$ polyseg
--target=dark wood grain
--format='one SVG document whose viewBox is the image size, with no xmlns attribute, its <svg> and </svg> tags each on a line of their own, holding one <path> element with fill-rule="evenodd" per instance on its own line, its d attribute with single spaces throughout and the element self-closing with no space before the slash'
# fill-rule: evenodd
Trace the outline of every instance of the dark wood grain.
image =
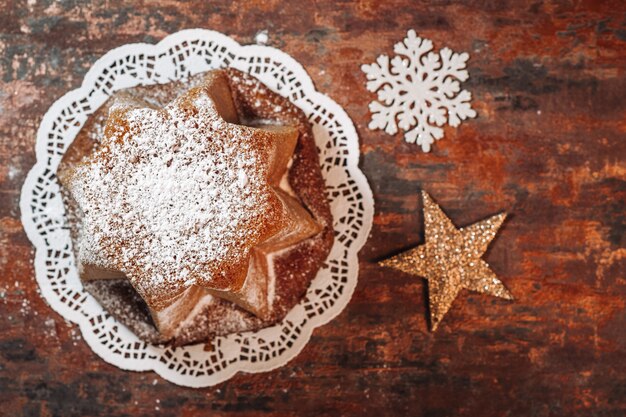
<svg viewBox="0 0 626 417">
<path fill-rule="evenodd" d="M 168 2 L 120 2 L 0 1 L 0 415 L 31 416 L 273 415 L 278 416 L 337 415 L 388 416 L 622 416 L 626 408 L 626 252 L 625 223 L 626 189 L 626 7 L 623 1 L 469 1 L 465 3 L 397 1 L 338 2 L 330 0 L 301 4 L 272 1 L 233 4 L 229 1 L 188 3 Z M 371 238 L 362 252 L 360 281 L 350 305 L 336 320 L 317 330 L 303 352 L 289 364 L 268 374 L 238 375 L 217 387 L 198 390 L 179 388 L 150 373 L 125 372 L 103 362 L 81 340 L 75 327 L 67 325 L 37 294 L 33 268 L 33 250 L 22 229 L 18 204 L 21 184 L 34 161 L 35 132 L 45 111 L 58 97 L 78 86 L 90 65 L 109 49 L 130 42 L 154 42 L 182 28 L 211 28 L 228 34 L 241 43 L 252 43 L 257 31 L 268 30 L 270 42 L 302 62 L 318 88 L 343 106 L 354 121 L 361 136 L 362 167 L 374 190 L 377 211 Z M 469 88 L 480 117 L 447 132 L 430 155 L 400 139 L 367 129 L 369 95 L 360 66 L 391 50 L 410 27 L 436 44 L 471 53 Z M 516 297 L 515 303 L 463 292 L 434 335 L 427 331 L 424 281 L 379 268 L 374 261 L 422 241 L 422 229 L 418 189 L 427 189 L 459 226 L 505 209 L 512 214 L 486 258 Z"/>
</svg>

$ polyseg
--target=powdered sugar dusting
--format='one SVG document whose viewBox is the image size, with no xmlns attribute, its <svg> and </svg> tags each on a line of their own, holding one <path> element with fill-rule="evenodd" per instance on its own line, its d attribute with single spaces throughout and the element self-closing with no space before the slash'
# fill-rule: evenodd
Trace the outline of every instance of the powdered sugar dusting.
<svg viewBox="0 0 626 417">
<path fill-rule="evenodd" d="M 249 313 L 237 307 L 232 308 L 229 302 L 209 295 L 207 295 L 200 299 L 189 316 L 181 323 L 176 332 L 175 339 L 186 341 L 193 340 L 202 340 L 207 341 L 207 336 L 212 335 L 222 335 L 249 330 L 259 326 L 261 321 Z"/>
<path fill-rule="evenodd" d="M 81 254 L 85 261 L 117 268 L 127 275 L 144 298 L 179 292 L 199 281 L 210 282 L 222 269 L 222 262 L 234 262 L 248 255 L 249 249 L 256 241 L 263 225 L 270 218 L 272 193 L 266 182 L 268 168 L 264 162 L 263 147 L 254 146 L 252 128 L 227 123 L 220 117 L 214 103 L 204 90 L 196 89 L 173 102 L 164 109 L 132 108 L 131 103 L 121 102 L 112 106 L 110 114 L 121 119 L 119 124 L 109 126 L 102 147 L 88 162 L 77 168 L 72 185 L 72 194 L 84 213 L 83 235 L 90 240 L 81 242 Z M 99 252 L 106 254 L 105 259 L 97 258 Z"/>
</svg>

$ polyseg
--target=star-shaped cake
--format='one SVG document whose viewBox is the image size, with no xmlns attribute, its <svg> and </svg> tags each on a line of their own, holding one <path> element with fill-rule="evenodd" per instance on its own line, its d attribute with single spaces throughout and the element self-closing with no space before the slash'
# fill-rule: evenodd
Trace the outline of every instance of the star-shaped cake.
<svg viewBox="0 0 626 417">
<path fill-rule="evenodd" d="M 127 278 L 147 305 L 155 325 L 164 338 L 172 337 L 182 321 L 188 320 L 199 300 L 209 294 L 231 301 L 260 318 L 271 314 L 273 293 L 273 256 L 320 232 L 321 227 L 297 199 L 279 187 L 297 143 L 298 131 L 292 127 L 273 125 L 246 126 L 240 123 L 227 78 L 223 72 L 211 72 L 197 85 L 165 106 L 160 107 L 133 97 L 120 98 L 111 106 L 99 148 L 60 178 L 81 211 L 82 222 L 76 259 L 83 281 Z"/>
</svg>

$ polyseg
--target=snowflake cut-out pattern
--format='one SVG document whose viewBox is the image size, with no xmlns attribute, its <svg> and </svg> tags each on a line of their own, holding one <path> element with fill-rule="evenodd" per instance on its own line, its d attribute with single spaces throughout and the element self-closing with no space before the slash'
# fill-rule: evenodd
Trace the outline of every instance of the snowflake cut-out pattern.
<svg viewBox="0 0 626 417">
<path fill-rule="evenodd" d="M 446 124 L 457 128 L 464 119 L 476 117 L 476 113 L 470 106 L 471 93 L 466 90 L 461 90 L 460 83 L 468 79 L 468 73 L 465 69 L 469 55 L 465 53 L 456 53 L 445 47 L 437 53 L 433 52 L 432 41 L 418 37 L 414 30 L 409 30 L 406 38 L 394 46 L 395 55 L 392 59 L 385 55 L 379 56 L 375 63 L 362 65 L 361 69 L 365 72 L 368 80 L 366 87 L 370 92 L 377 92 L 378 101 L 372 101 L 369 106 L 372 116 L 369 128 L 373 130 L 380 129 L 391 135 L 397 134 L 398 128 L 405 131 L 405 141 L 420 145 L 424 152 L 429 152 L 434 141 L 442 138 L 444 134 L 442 127 Z"/>
</svg>

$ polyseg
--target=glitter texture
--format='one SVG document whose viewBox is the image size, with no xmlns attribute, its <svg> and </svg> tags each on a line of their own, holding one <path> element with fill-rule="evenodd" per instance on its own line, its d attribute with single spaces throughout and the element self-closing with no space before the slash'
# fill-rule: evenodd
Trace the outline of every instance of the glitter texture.
<svg viewBox="0 0 626 417">
<path fill-rule="evenodd" d="M 426 192 L 422 191 L 424 210 L 425 234 L 425 244 L 380 262 L 380 265 L 423 277 L 428 280 L 429 299 L 431 330 L 435 330 L 462 288 L 507 299 L 514 298 L 481 257 L 506 217 L 505 212 L 463 228 L 457 229 L 452 222 Z"/>
</svg>

